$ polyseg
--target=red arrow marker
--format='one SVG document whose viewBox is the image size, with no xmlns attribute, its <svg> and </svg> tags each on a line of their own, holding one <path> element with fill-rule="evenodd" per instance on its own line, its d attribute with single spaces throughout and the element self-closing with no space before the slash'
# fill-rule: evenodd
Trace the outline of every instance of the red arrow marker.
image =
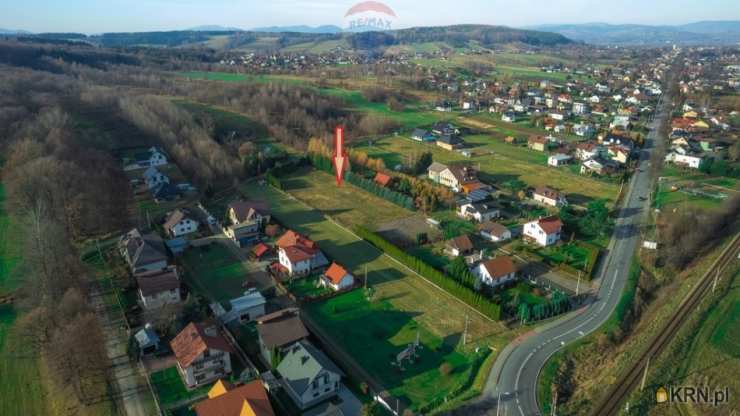
<svg viewBox="0 0 740 416">
<path fill-rule="evenodd" d="M 335 139 L 335 151 L 333 160 L 336 173 L 337 186 L 341 186 L 343 179 L 343 175 L 344 173 L 346 156 L 344 152 L 343 146 L 344 142 L 344 132 L 343 127 L 339 126 L 336 128 Z"/>
</svg>

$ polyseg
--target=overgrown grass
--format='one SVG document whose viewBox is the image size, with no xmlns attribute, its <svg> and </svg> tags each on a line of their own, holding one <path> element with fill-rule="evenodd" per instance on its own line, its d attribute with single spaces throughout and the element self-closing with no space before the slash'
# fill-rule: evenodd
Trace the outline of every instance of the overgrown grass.
<svg viewBox="0 0 740 416">
<path fill-rule="evenodd" d="M 217 242 L 208 246 L 197 248 L 192 248 L 187 251 L 183 259 L 186 270 L 186 279 L 193 287 L 195 291 L 204 295 L 210 300 L 221 302 L 226 301 L 240 296 L 244 290 L 242 285 L 246 276 L 246 269 L 230 250 Z"/>
<path fill-rule="evenodd" d="M 166 407 L 170 406 L 179 402 L 194 399 L 205 396 L 210 388 L 210 385 L 197 388 L 189 391 L 184 384 L 180 376 L 176 367 L 171 367 L 166 369 L 155 372 L 150 375 L 150 379 L 153 387 L 159 399 L 161 406 Z"/>
</svg>

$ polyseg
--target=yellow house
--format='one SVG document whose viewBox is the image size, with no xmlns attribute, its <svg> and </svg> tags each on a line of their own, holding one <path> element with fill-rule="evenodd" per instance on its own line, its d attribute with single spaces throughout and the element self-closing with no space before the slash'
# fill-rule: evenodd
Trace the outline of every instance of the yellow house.
<svg viewBox="0 0 740 416">
<path fill-rule="evenodd" d="M 709 129 L 709 125 L 704 121 L 702 120 L 698 120 L 694 122 L 693 122 L 691 126 L 696 129 Z"/>
<path fill-rule="evenodd" d="M 683 118 L 690 118 L 694 119 L 698 117 L 698 114 L 695 112 L 697 111 L 690 110 L 692 111 L 688 111 L 683 114 Z"/>
</svg>

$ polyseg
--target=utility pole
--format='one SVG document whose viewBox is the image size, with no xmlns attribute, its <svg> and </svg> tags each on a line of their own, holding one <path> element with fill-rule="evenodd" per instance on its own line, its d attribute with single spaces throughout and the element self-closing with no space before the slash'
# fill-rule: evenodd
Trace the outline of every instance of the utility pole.
<svg viewBox="0 0 740 416">
<path fill-rule="evenodd" d="M 499 416 L 500 412 L 501 398 L 501 393 L 499 390 L 496 406 L 496 416 Z M 497 389 L 498 391 L 498 386 Z"/>
<path fill-rule="evenodd" d="M 581 277 L 581 271 L 579 271 L 578 276 L 577 284 L 576 289 L 576 296 L 580 295 L 579 294 L 580 285 Z"/>
<path fill-rule="evenodd" d="M 555 389 L 552 402 L 551 409 L 551 416 L 556 416 L 557 398 L 557 390 Z"/>
<path fill-rule="evenodd" d="M 462 342 L 463 340 L 463 346 L 466 345 L 467 340 L 469 321 L 469 317 L 467 313 L 465 316 L 465 324 L 464 328 L 463 337 Z"/>
<path fill-rule="evenodd" d="M 645 367 L 644 373 L 642 379 L 640 389 L 640 391 L 643 391 L 645 386 L 647 376 L 650 362 L 650 357 L 648 357 Z"/>
<path fill-rule="evenodd" d="M 715 292 L 719 277 L 720 273 L 720 269 L 718 266 L 713 283 L 712 292 L 713 293 Z"/>
</svg>

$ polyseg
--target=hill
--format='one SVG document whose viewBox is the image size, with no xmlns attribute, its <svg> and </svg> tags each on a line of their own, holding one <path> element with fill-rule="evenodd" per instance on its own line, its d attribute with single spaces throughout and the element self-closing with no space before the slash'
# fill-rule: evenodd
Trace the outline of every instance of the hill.
<svg viewBox="0 0 740 416">
<path fill-rule="evenodd" d="M 251 30 L 254 32 L 279 33 L 286 33 L 290 32 L 299 33 L 333 34 L 343 32 L 340 27 L 332 25 L 325 25 L 314 27 L 303 25 L 297 26 L 276 26 L 255 28 Z"/>
<path fill-rule="evenodd" d="M 628 24 L 617 25 L 602 23 L 549 25 L 532 26 L 528 29 L 540 30 L 558 33 L 571 39 L 588 43 L 601 44 L 650 45 L 669 43 L 690 44 L 737 43 L 740 39 L 740 21 L 718 21 L 712 22 L 706 21 L 674 26 L 659 26 Z"/>
</svg>

